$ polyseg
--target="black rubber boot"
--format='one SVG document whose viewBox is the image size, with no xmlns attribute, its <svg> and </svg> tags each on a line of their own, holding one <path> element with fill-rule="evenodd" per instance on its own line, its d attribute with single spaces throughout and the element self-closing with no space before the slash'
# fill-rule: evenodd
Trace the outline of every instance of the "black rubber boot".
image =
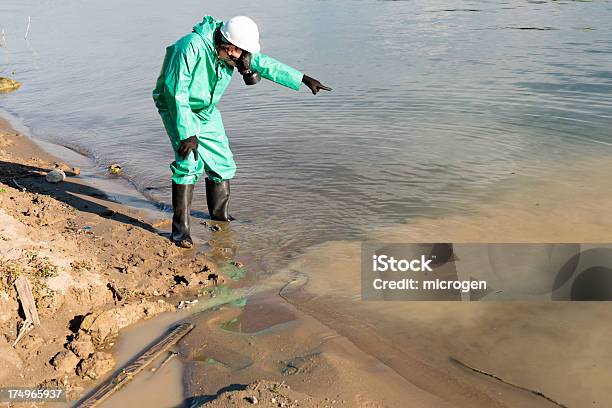
<svg viewBox="0 0 612 408">
<path fill-rule="evenodd" d="M 172 224 L 172 231 L 171 240 L 178 246 L 184 248 L 190 248 L 194 245 L 190 233 L 190 213 L 194 184 L 178 184 L 172 183 L 172 203 L 174 212 Z"/>
<path fill-rule="evenodd" d="M 229 180 L 216 183 L 208 178 L 206 178 L 206 196 L 209 213 L 212 220 L 221 221 L 229 221 L 233 219 L 228 212 L 229 208 L 230 188 Z"/>
</svg>

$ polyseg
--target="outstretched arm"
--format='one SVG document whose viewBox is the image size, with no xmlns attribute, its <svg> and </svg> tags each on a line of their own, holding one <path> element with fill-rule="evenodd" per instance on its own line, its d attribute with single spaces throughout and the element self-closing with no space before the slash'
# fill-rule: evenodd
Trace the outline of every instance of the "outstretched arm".
<svg viewBox="0 0 612 408">
<path fill-rule="evenodd" d="M 309 87 L 311 91 L 315 94 L 321 89 L 331 91 L 331 88 L 324 86 L 318 81 L 304 74 L 298 70 L 289 66 L 262 53 L 257 53 L 252 55 L 251 64 L 251 68 L 265 78 L 272 81 L 298 91 L 302 82 Z"/>
</svg>

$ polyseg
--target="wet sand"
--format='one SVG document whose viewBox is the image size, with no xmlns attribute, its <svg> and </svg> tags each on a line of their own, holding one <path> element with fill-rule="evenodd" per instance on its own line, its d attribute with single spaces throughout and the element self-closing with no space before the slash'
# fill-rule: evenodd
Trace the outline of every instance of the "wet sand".
<svg viewBox="0 0 612 408">
<path fill-rule="evenodd" d="M 612 305 L 608 302 L 491 302 L 469 303 L 441 302 L 360 302 L 360 242 L 330 242 L 310 250 L 290 266 L 291 270 L 303 275 L 302 282 L 286 292 L 285 297 L 300 309 L 333 327 L 364 352 L 376 357 L 412 383 L 458 406 L 474 406 L 470 399 L 477 393 L 510 406 L 552 406 L 549 401 L 514 387 L 506 387 L 499 381 L 467 369 L 453 362 L 453 358 L 519 386 L 539 392 L 568 407 L 609 407 L 612 403 L 610 387 L 612 353 L 608 340 L 612 334 Z M 409 221 L 402 225 L 373 229 L 369 238 L 374 241 L 391 243 L 448 242 L 458 243 L 487 242 L 592 242 L 606 243 L 612 240 L 611 158 L 603 154 L 599 157 L 581 158 L 567 166 L 562 163 L 551 165 L 549 173 L 537 178 L 518 176 L 491 192 L 490 198 L 472 214 Z M 533 276 L 536 285 L 540 276 Z"/>
</svg>

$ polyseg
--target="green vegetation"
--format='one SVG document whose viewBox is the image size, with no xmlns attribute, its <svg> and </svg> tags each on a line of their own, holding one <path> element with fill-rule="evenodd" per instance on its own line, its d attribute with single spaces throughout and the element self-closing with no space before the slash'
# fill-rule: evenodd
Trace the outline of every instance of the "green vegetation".
<svg viewBox="0 0 612 408">
<path fill-rule="evenodd" d="M 31 279 L 33 290 L 34 294 L 43 292 L 46 287 L 45 280 L 58 275 L 58 268 L 46 257 L 42 257 L 36 253 L 27 251 L 18 259 L 14 260 L 0 259 L 0 290 L 10 292 L 13 288 L 15 281 L 19 276 L 24 275 Z"/>
</svg>

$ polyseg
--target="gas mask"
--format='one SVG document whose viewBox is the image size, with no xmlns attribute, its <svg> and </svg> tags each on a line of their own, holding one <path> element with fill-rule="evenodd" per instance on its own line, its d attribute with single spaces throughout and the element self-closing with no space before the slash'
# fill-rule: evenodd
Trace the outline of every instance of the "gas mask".
<svg viewBox="0 0 612 408">
<path fill-rule="evenodd" d="M 243 77 L 243 79 L 246 85 L 254 85 L 261 81 L 261 77 L 258 72 L 251 70 L 251 62 L 252 54 L 244 50 L 239 58 L 234 58 L 230 57 L 234 63 L 239 72 Z M 224 38 L 219 29 L 215 31 L 215 42 L 217 45 L 232 44 L 228 40 Z"/>
<path fill-rule="evenodd" d="M 251 63 L 252 53 L 245 51 L 243 51 L 241 57 L 235 60 L 237 70 L 241 74 L 246 85 L 254 85 L 261 81 L 261 77 L 259 73 L 251 69 Z"/>
</svg>

